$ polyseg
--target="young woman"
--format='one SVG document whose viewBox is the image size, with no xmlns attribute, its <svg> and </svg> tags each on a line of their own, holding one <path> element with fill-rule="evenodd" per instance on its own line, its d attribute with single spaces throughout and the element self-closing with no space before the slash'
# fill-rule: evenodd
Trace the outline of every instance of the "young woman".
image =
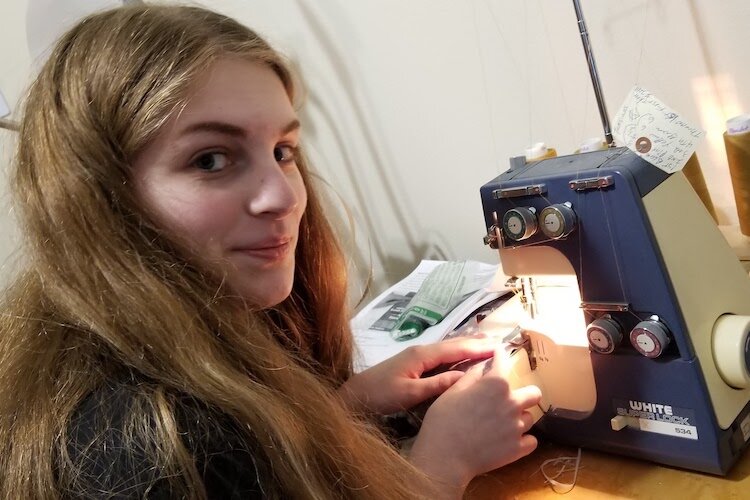
<svg viewBox="0 0 750 500">
<path fill-rule="evenodd" d="M 323 213 L 299 145 L 300 124 L 295 112 L 293 79 L 283 60 L 256 34 L 225 16 L 192 7 L 137 5 L 100 13 L 83 20 L 60 40 L 28 94 L 12 184 L 26 241 L 27 266 L 5 295 L 0 324 L 0 486 L 3 498 L 459 498 L 471 478 L 530 453 L 536 445 L 527 409 L 539 402 L 538 388 L 510 391 L 496 366 L 487 373 L 450 371 L 426 378 L 422 374 L 446 363 L 492 355 L 492 345 L 480 338 L 413 349 L 353 377 L 343 258 Z M 407 457 L 399 455 L 368 420 L 437 396 Z"/>
</svg>

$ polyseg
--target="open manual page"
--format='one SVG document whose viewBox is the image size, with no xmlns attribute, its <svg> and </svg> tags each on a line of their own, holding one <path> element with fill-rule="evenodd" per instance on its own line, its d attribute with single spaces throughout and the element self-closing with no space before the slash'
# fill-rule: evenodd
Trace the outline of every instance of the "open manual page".
<svg viewBox="0 0 750 500">
<path fill-rule="evenodd" d="M 425 329 L 419 336 L 406 340 L 394 340 L 390 332 L 414 295 L 431 272 L 445 261 L 423 260 L 411 274 L 385 291 L 361 310 L 353 319 L 351 323 L 355 342 L 354 369 L 359 372 L 395 355 L 409 346 L 431 344 L 439 341 L 448 335 L 459 325 L 482 306 L 512 292 L 505 284 L 507 277 L 498 274 L 498 265 L 478 263 L 478 272 L 472 276 L 471 290 L 446 317 L 435 325 Z"/>
</svg>

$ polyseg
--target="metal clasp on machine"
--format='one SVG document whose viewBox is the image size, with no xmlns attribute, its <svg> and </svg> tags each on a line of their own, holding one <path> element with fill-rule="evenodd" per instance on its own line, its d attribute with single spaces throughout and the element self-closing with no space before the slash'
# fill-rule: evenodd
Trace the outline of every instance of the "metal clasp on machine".
<svg viewBox="0 0 750 500">
<path fill-rule="evenodd" d="M 581 179 L 575 179 L 568 182 L 570 188 L 577 191 L 581 191 L 595 189 L 600 189 L 614 185 L 614 179 L 612 175 L 601 177 L 596 177 Z"/>
<path fill-rule="evenodd" d="M 580 307 L 586 311 L 591 312 L 626 312 L 630 309 L 628 303 L 606 302 L 598 303 L 586 302 L 582 302 Z"/>
<path fill-rule="evenodd" d="M 539 195 L 547 193 L 547 189 L 545 184 L 534 184 L 532 185 L 522 186 L 510 188 L 497 189 L 492 191 L 492 195 L 493 199 L 502 199 L 533 195 Z"/>
</svg>

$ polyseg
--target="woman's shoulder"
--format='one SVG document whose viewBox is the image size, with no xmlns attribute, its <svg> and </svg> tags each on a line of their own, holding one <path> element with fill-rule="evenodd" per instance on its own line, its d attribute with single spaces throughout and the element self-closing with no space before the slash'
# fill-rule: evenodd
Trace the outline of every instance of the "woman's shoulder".
<svg viewBox="0 0 750 500">
<path fill-rule="evenodd" d="M 185 485 L 186 491 L 191 490 L 180 467 L 169 461 L 175 458 L 167 446 L 170 434 L 187 452 L 203 482 L 208 498 L 264 498 L 262 485 L 268 483 L 267 467 L 263 466 L 254 444 L 228 416 L 200 401 L 175 391 L 163 391 L 156 385 L 130 376 L 103 384 L 83 399 L 71 416 L 65 435 L 67 455 L 58 464 L 65 496 L 123 498 L 172 498 L 176 496 L 175 485 Z"/>
</svg>

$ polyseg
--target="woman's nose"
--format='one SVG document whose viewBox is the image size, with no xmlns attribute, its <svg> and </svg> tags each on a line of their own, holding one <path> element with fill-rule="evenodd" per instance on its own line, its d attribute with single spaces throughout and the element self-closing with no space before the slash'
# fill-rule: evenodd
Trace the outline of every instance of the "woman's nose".
<svg viewBox="0 0 750 500">
<path fill-rule="evenodd" d="M 259 167 L 259 175 L 252 182 L 256 184 L 248 201 L 248 208 L 251 214 L 273 216 L 281 218 L 292 213 L 300 202 L 300 190 L 304 190 L 301 178 L 296 170 L 292 173 L 284 169 L 273 159 L 262 167 Z"/>
</svg>

